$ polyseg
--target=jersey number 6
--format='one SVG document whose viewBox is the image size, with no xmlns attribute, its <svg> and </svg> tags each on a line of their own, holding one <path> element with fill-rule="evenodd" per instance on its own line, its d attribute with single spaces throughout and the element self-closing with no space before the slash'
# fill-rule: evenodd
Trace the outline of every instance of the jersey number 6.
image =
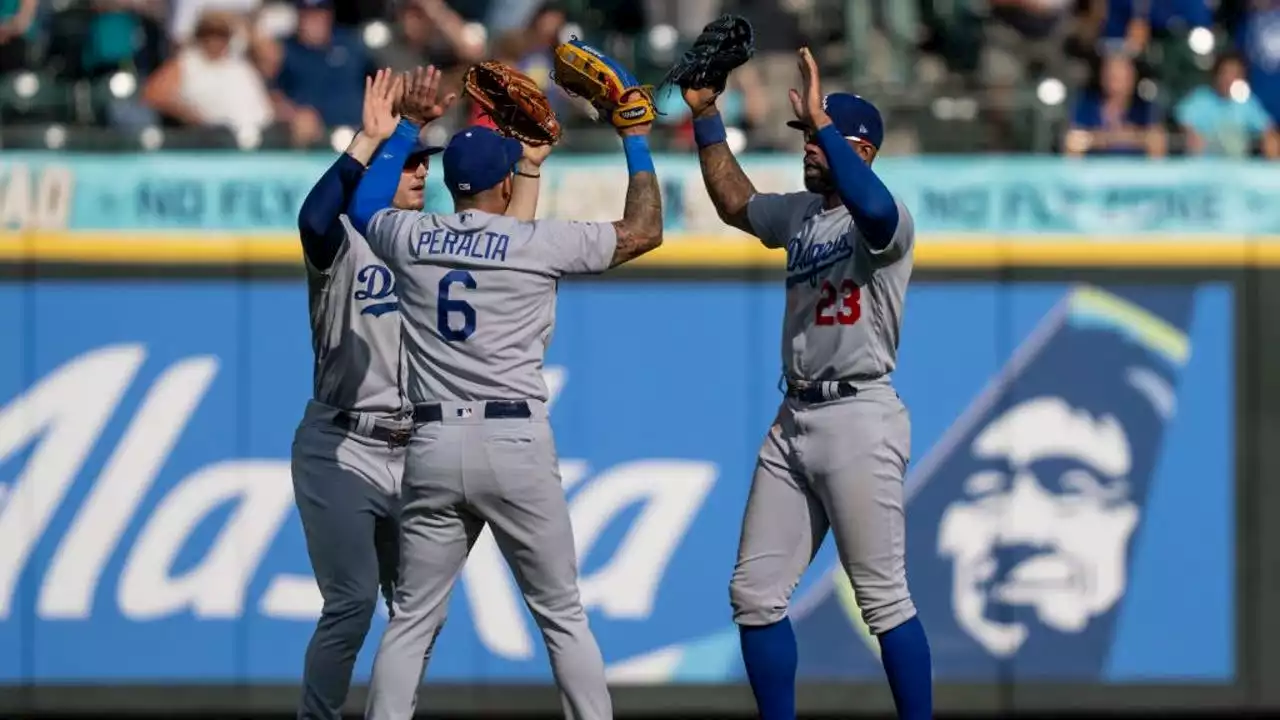
<svg viewBox="0 0 1280 720">
<path fill-rule="evenodd" d="M 442 277 L 438 286 L 437 318 L 438 330 L 443 339 L 450 342 L 461 342 L 467 340 L 476 330 L 476 310 L 464 300 L 450 299 L 449 294 L 453 284 L 460 284 L 468 290 L 473 290 L 478 286 L 470 271 L 452 270 Z M 461 314 L 463 321 L 462 328 L 455 329 L 450 323 L 450 313 Z"/>
<path fill-rule="evenodd" d="M 860 301 L 861 289 L 850 279 L 844 279 L 838 288 L 829 281 L 824 281 L 820 289 L 820 294 L 816 307 L 816 326 L 830 326 L 838 323 L 842 325 L 853 325 L 859 320 L 861 313 Z"/>
</svg>

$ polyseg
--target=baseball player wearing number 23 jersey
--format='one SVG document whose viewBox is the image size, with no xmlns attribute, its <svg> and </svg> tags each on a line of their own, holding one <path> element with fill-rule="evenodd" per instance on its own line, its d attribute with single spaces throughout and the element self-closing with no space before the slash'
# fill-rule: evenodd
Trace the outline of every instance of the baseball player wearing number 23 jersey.
<svg viewBox="0 0 1280 720">
<path fill-rule="evenodd" d="M 870 169 L 883 137 L 882 117 L 870 102 L 851 94 L 818 95 L 816 69 L 806 49 L 799 54 L 806 92 L 791 91 L 797 119 L 789 124 L 805 133 L 805 193 L 758 194 L 728 148 L 712 90 L 684 90 L 695 117 L 695 133 L 705 183 L 723 221 L 759 238 L 766 247 L 787 249 L 786 300 L 782 342 L 785 396 L 757 458 L 730 589 L 735 622 L 739 627 L 744 664 L 763 720 L 795 719 L 796 640 L 787 613 L 790 597 L 830 528 L 864 621 L 877 639 L 899 717 L 915 719 L 932 716 L 931 663 L 927 640 L 906 582 L 903 482 L 910 451 L 909 415 L 889 380 L 895 364 L 906 290 L 913 264 L 913 219 Z"/>
</svg>

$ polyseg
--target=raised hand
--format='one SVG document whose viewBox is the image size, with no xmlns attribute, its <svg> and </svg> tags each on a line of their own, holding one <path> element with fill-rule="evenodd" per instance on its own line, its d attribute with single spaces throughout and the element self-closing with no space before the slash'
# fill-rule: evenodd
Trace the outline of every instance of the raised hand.
<svg viewBox="0 0 1280 720">
<path fill-rule="evenodd" d="M 821 91 L 819 74 L 816 63 L 808 47 L 802 47 L 798 52 L 798 65 L 801 77 L 802 90 L 791 89 L 788 91 L 791 104 L 797 120 L 815 129 L 830 123 L 830 119 L 823 107 L 823 96 Z"/>
<path fill-rule="evenodd" d="M 713 88 L 690 88 L 682 90 L 682 96 L 695 118 L 710 115 L 716 111 L 716 101 L 720 93 Z"/>
<path fill-rule="evenodd" d="M 402 116 L 420 125 L 425 125 L 443 116 L 457 99 L 457 93 L 450 93 L 441 99 L 440 92 L 441 73 L 434 65 L 424 68 L 418 67 L 411 73 L 406 73 L 405 90 L 399 109 Z"/>
<path fill-rule="evenodd" d="M 540 167 L 551 152 L 553 148 L 553 144 L 537 145 L 532 145 L 522 142 L 522 160 L 535 167 Z"/>
<path fill-rule="evenodd" d="M 372 77 L 366 77 L 362 116 L 362 133 L 381 142 L 392 135 L 400 118 L 397 106 L 400 101 L 404 86 L 404 79 L 401 75 L 394 73 L 388 68 L 379 69 Z"/>
</svg>

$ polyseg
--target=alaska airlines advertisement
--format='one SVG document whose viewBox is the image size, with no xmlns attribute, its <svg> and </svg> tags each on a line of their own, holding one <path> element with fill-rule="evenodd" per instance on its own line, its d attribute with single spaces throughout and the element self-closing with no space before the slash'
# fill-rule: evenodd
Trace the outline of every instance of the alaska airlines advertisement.
<svg viewBox="0 0 1280 720">
<path fill-rule="evenodd" d="M 1236 673 L 1234 297 L 1227 284 L 1115 286 L 918 282 L 909 291 L 896 386 L 911 411 L 913 459 L 906 485 L 909 583 L 931 639 L 939 682 L 984 683 L 1015 678 L 1105 683 L 1180 682 L 1233 683 Z M 0 418 L 0 682 L 295 683 L 320 604 L 292 497 L 288 452 L 310 388 L 312 364 L 304 284 L 298 281 L 44 281 L 0 286 Z M 561 287 L 558 325 L 546 368 L 565 490 L 577 535 L 582 594 L 614 682 L 637 684 L 744 682 L 727 593 L 754 457 L 778 403 L 782 287 L 774 283 L 570 282 Z M 490 535 L 477 544 L 459 582 L 426 680 L 454 682 L 551 682 L 541 638 Z M 829 540 L 795 594 L 793 606 L 804 680 L 882 682 L 876 643 L 864 627 Z M 383 619 L 377 618 L 356 670 L 366 680 Z"/>
</svg>

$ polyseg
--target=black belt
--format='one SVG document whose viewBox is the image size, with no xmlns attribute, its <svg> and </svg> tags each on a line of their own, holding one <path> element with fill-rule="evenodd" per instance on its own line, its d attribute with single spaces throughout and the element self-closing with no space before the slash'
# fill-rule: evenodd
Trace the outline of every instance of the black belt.
<svg viewBox="0 0 1280 720">
<path fill-rule="evenodd" d="M 527 419 L 533 416 L 528 402 L 522 401 L 489 401 L 484 404 L 483 418 L 488 419 Z M 444 416 L 442 405 L 434 403 L 414 405 L 413 418 L 415 423 L 422 423 L 441 422 Z"/>
<path fill-rule="evenodd" d="M 340 410 L 333 418 L 333 423 L 337 426 L 350 432 L 363 435 L 387 444 L 392 447 L 403 447 L 408 445 L 413 431 L 409 428 L 398 429 L 375 425 L 364 431 L 361 430 L 358 416 Z"/>
<path fill-rule="evenodd" d="M 836 381 L 834 389 L 834 397 L 825 394 L 822 389 L 831 381 L 821 381 L 809 382 L 801 384 L 788 379 L 786 383 L 785 397 L 796 399 L 808 403 L 817 403 L 857 396 L 858 392 L 857 388 L 851 381 Z"/>
</svg>

